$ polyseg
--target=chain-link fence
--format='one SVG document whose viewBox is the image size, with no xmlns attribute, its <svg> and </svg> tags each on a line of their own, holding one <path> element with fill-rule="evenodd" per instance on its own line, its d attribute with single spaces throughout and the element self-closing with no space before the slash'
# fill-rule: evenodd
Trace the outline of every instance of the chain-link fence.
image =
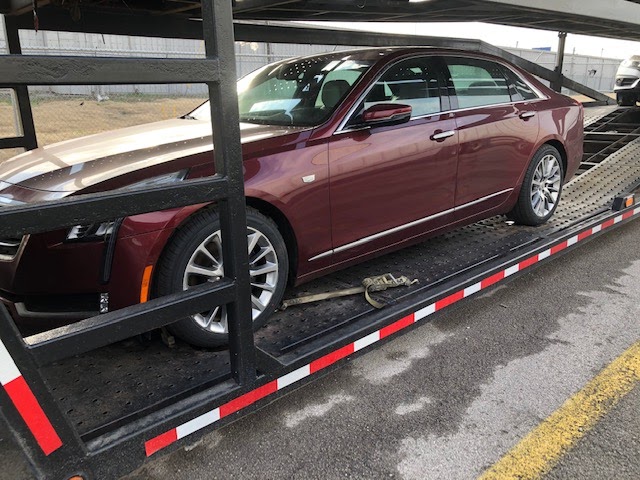
<svg viewBox="0 0 640 480">
<path fill-rule="evenodd" d="M 67 93 L 61 94 L 39 89 L 29 89 L 35 126 L 39 145 L 46 145 L 101 132 L 135 125 L 179 117 L 188 113 L 207 99 L 202 89 L 197 89 L 191 96 L 187 85 L 181 94 L 149 94 L 135 89 L 130 93 L 119 93 L 116 87 L 113 91 L 107 85 L 102 93 Z M 0 89 L 0 137 L 10 137 L 17 133 L 12 99 L 10 91 Z M 0 159 L 9 158 L 21 152 L 20 149 L 0 150 Z"/>
<path fill-rule="evenodd" d="M 205 85 L 193 84 L 177 85 L 122 85 L 29 87 L 38 143 L 43 146 L 69 139 L 124 127 L 178 117 L 187 113 L 206 99 L 207 91 Z M 193 40 L 153 38 L 44 31 L 39 32 L 21 31 L 20 36 L 24 54 L 38 54 L 94 56 L 182 57 L 191 58 L 204 56 L 203 41 Z M 349 48 L 344 46 L 292 44 L 272 44 L 252 42 L 236 42 L 236 48 L 238 77 L 246 74 L 268 63 L 290 57 Z M 598 90 L 610 91 L 619 60 L 566 54 L 564 75 Z M 18 134 L 17 125 L 11 91 L 0 89 L 0 136 L 9 137 Z M 556 53 L 517 49 L 506 49 L 548 68 L 554 68 Z M 0 150 L 0 160 L 8 158 L 20 152 L 20 149 Z M 6 48 L 0 32 L 0 52 Z"/>
<path fill-rule="evenodd" d="M 563 63 L 563 75 L 579 83 L 596 90 L 603 92 L 611 92 L 614 86 L 615 74 L 622 59 L 614 58 L 595 57 L 573 54 L 566 54 Z M 553 52 L 534 50 L 510 48 L 505 48 L 507 51 L 538 64 L 546 68 L 554 70 L 557 60 L 557 53 Z M 562 93 L 571 94 L 572 92 L 564 88 Z"/>
</svg>

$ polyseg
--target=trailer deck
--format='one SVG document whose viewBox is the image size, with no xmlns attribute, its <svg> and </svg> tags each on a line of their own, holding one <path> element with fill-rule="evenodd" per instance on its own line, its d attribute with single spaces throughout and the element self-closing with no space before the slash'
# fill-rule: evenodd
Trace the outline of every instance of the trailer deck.
<svg viewBox="0 0 640 480">
<path fill-rule="evenodd" d="M 192 432 L 216 422 L 234 419 L 233 413 L 330 365 L 445 307 L 555 254 L 603 230 L 640 214 L 637 206 L 620 213 L 611 212 L 613 198 L 639 189 L 640 183 L 640 110 L 605 107 L 589 111 L 585 123 L 585 156 L 579 174 L 564 187 L 562 200 L 554 217 L 545 225 L 538 227 L 513 226 L 505 217 L 491 218 L 325 277 L 287 292 L 287 297 L 330 291 L 359 285 L 363 278 L 389 272 L 418 279 L 420 284 L 385 291 L 375 295 L 390 304 L 382 310 L 375 310 L 359 295 L 277 311 L 267 325 L 255 334 L 256 345 L 273 358 L 261 379 L 262 386 L 238 397 L 230 394 L 235 386 L 230 380 L 228 352 L 200 350 L 180 343 L 173 348 L 166 347 L 157 335 L 140 339 L 131 339 L 43 367 L 41 372 L 59 404 L 84 441 L 95 450 L 109 444 L 112 433 L 135 421 L 148 422 L 150 428 L 145 445 L 147 457 Z M 154 429 L 152 419 L 177 402 L 191 402 L 194 395 L 213 390 L 222 395 L 220 403 L 207 406 L 193 404 L 191 419 L 168 431 Z"/>
</svg>

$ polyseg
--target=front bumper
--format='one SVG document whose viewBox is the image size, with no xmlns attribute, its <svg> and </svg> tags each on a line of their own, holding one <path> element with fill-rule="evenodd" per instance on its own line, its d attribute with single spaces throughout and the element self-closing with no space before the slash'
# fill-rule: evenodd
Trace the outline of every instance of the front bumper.
<svg viewBox="0 0 640 480">
<path fill-rule="evenodd" d="M 123 225 L 113 246 L 113 252 L 109 254 L 109 242 L 64 243 L 66 231 L 52 232 L 32 235 L 24 241 L 21 250 L 8 261 L 0 262 L 0 299 L 7 307 L 23 335 L 35 333 L 71 323 L 86 318 L 139 303 L 143 271 L 147 265 L 155 265 L 165 243 L 173 232 L 173 228 L 162 229 L 139 233 L 142 228 L 132 228 L 134 221 L 129 219 Z M 149 215 L 137 217 L 142 222 Z M 108 304 L 104 301 L 108 295 Z"/>
<path fill-rule="evenodd" d="M 630 75 L 616 76 L 614 87 L 614 92 L 640 92 L 640 72 L 638 72 L 638 75 Z"/>
<path fill-rule="evenodd" d="M 97 315 L 99 311 L 100 301 L 100 294 L 88 294 L 46 295 L 18 295 L 0 290 L 0 300 L 5 306 L 23 335 L 29 335 L 68 324 L 86 318 Z"/>
</svg>

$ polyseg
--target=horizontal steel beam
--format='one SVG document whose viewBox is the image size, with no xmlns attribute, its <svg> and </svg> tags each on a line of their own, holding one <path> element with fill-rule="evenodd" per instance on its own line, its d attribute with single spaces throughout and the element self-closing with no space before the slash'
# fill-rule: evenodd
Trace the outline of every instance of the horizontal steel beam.
<svg viewBox="0 0 640 480">
<path fill-rule="evenodd" d="M 88 85 L 111 84 L 153 84 L 176 83 L 205 83 L 217 82 L 220 76 L 218 59 L 121 58 L 109 57 L 72 57 L 32 55 L 0 55 L 0 86 L 11 87 L 15 85 Z"/>
<path fill-rule="evenodd" d="M 405 46 L 430 46 L 478 51 L 484 42 L 472 39 L 452 38 L 395 34 L 376 32 L 336 29 L 332 29 L 307 25 L 301 26 L 268 25 L 240 22 L 236 22 L 234 30 L 236 41 L 257 41 L 273 43 L 288 43 L 357 46 L 378 46 L 382 47 Z"/>
<path fill-rule="evenodd" d="M 214 283 L 206 283 L 181 292 L 154 299 L 146 303 L 136 305 L 83 320 L 73 324 L 38 334 L 27 338 L 28 349 L 33 353 L 37 364 L 43 366 L 62 359 L 77 355 L 165 326 L 190 315 L 209 310 L 215 306 L 226 304 L 234 300 L 236 288 L 235 283 L 227 278 Z"/>
<path fill-rule="evenodd" d="M 33 0 L 0 0 L 0 13 L 13 13 L 22 11 L 29 8 L 33 8 Z"/>
<path fill-rule="evenodd" d="M 81 21 L 75 21 L 66 9 L 42 8 L 38 14 L 40 30 L 106 34 L 172 38 L 197 39 L 203 39 L 202 24 L 200 20 L 177 16 L 151 15 L 129 10 L 126 14 L 120 12 L 106 9 L 88 9 L 83 11 Z M 33 14 L 26 14 L 11 18 L 19 29 L 33 30 Z"/>
<path fill-rule="evenodd" d="M 526 17 L 528 12 L 545 12 L 550 19 L 557 18 L 561 15 L 568 15 L 577 21 L 584 19 L 617 22 L 623 24 L 634 25 L 637 29 L 640 25 L 640 6 L 637 2 L 625 0 L 534 0 L 483 0 L 487 4 L 494 4 L 500 6 L 503 10 L 517 8 L 520 12 L 522 17 Z"/>
<path fill-rule="evenodd" d="M 246 13 L 255 10 L 261 10 L 266 8 L 281 7 L 285 5 L 299 3 L 300 0 L 237 0 L 234 2 L 233 11 L 234 15 L 241 13 Z"/>
<path fill-rule="evenodd" d="M 212 202 L 228 196 L 228 183 L 225 177 L 215 176 L 201 179 L 188 180 L 172 185 L 159 186 L 151 188 L 123 189 L 66 198 L 61 200 L 14 206 L 0 209 L 0 237 L 14 237 L 29 233 L 37 233 L 51 231 L 72 225 L 92 223 L 112 220 L 117 217 L 123 217 L 189 205 Z"/>
<path fill-rule="evenodd" d="M 0 138 L 0 149 L 19 148 L 25 148 L 27 144 L 27 140 L 23 137 L 10 137 L 6 138 Z"/>
</svg>

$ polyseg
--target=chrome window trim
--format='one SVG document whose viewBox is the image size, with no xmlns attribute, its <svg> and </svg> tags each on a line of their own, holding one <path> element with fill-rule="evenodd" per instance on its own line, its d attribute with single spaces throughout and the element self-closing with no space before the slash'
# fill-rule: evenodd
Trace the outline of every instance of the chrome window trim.
<svg viewBox="0 0 640 480">
<path fill-rule="evenodd" d="M 325 252 L 308 259 L 309 262 L 356 247 L 374 240 L 397 232 L 426 222 L 437 218 L 469 207 L 485 201 L 497 196 L 513 191 L 515 188 L 509 188 L 491 194 L 459 206 L 436 213 L 390 229 L 368 236 Z"/>
<path fill-rule="evenodd" d="M 528 86 L 531 88 L 538 98 L 537 99 L 513 101 L 496 104 L 491 104 L 474 107 L 451 109 L 419 116 L 411 117 L 410 121 L 427 118 L 436 115 L 455 113 L 462 111 L 468 111 L 482 108 L 504 106 L 525 103 L 533 103 L 549 99 L 550 97 L 542 92 L 508 64 L 500 61 L 486 59 L 480 56 L 469 56 L 446 52 L 437 54 L 417 54 L 412 56 L 401 58 L 386 66 L 352 106 L 338 126 L 333 135 L 352 132 L 372 128 L 369 126 L 364 126 L 349 128 L 345 128 L 360 103 L 373 88 L 378 80 L 393 66 L 402 61 L 409 60 L 414 58 L 429 57 L 434 58 L 443 57 L 466 58 L 479 59 L 498 64 L 508 69 Z"/>
<path fill-rule="evenodd" d="M 523 103 L 534 103 L 546 100 L 546 98 L 538 98 L 538 99 L 523 101 L 509 102 L 479 106 L 465 108 L 461 108 L 450 110 L 443 112 L 417 117 L 412 117 L 412 121 L 414 119 L 426 118 L 435 115 L 439 115 L 444 113 L 448 114 L 451 113 L 455 113 L 463 111 L 472 111 L 472 110 L 511 105 Z"/>
</svg>

